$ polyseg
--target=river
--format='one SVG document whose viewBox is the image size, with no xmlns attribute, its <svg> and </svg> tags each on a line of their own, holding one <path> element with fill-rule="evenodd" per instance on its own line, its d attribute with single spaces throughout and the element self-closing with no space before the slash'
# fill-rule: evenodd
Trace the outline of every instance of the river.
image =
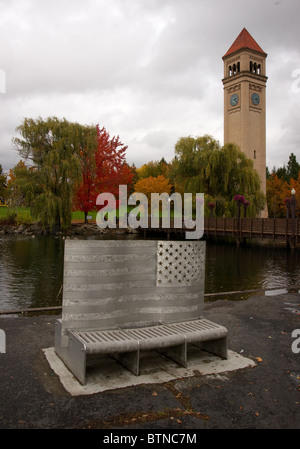
<svg viewBox="0 0 300 449">
<path fill-rule="evenodd" d="M 260 246 L 242 246 L 238 247 L 234 244 L 215 242 L 207 242 L 206 255 L 206 278 L 205 285 L 206 301 L 211 301 L 216 299 L 239 300 L 246 300 L 249 296 L 248 290 L 266 290 L 266 294 L 280 293 L 293 288 L 300 288 L 300 249 L 288 250 L 284 247 Z M 0 241 L 0 311 L 17 310 L 46 307 L 60 306 L 62 301 L 63 263 L 64 239 L 48 236 L 41 236 L 33 238 L 29 236 L 1 236 Z M 228 292 L 240 292 L 235 294 L 228 294 Z M 223 295 L 215 295 L 223 292 Z"/>
</svg>

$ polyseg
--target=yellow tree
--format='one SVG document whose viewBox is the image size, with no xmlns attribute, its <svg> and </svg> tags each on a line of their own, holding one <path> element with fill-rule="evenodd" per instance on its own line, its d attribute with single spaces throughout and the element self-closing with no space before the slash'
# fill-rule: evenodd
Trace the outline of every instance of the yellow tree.
<svg viewBox="0 0 300 449">
<path fill-rule="evenodd" d="M 298 179 L 290 178 L 290 182 L 289 182 L 277 176 L 274 170 L 267 180 L 267 200 L 269 216 L 272 217 L 286 217 L 286 212 L 289 202 L 291 198 L 291 192 L 294 188 L 296 192 L 296 215 L 299 216 L 300 214 L 300 171 L 297 178 Z"/>
<path fill-rule="evenodd" d="M 156 177 L 161 175 L 165 177 L 168 177 L 169 167 L 170 163 L 169 165 L 163 158 L 159 161 L 151 161 L 146 164 L 142 165 L 139 169 L 136 170 L 138 178 L 139 179 L 147 178 L 148 177 L 153 176 L 151 177 Z"/>
<path fill-rule="evenodd" d="M 151 200 L 151 193 L 164 193 L 170 194 L 172 187 L 172 186 L 169 181 L 169 179 L 164 177 L 163 175 L 160 175 L 156 177 L 149 176 L 151 177 L 144 178 L 138 181 L 135 185 L 135 192 L 138 192 L 143 193 L 147 196 L 148 202 Z"/>
<path fill-rule="evenodd" d="M 273 172 L 267 181 L 267 201 L 269 217 L 273 218 L 284 217 L 286 216 L 286 209 L 285 200 L 289 195 L 289 187 L 287 182 L 277 176 L 276 172 Z"/>
<path fill-rule="evenodd" d="M 154 193 L 160 194 L 165 193 L 170 195 L 172 189 L 172 185 L 170 183 L 169 179 L 164 177 L 163 175 L 160 175 L 156 177 L 151 176 L 139 180 L 135 185 L 134 189 L 136 193 L 141 193 L 147 196 L 148 204 L 148 211 L 152 213 L 151 202 L 151 194 Z M 142 214 L 145 212 L 144 205 L 140 207 Z"/>
</svg>

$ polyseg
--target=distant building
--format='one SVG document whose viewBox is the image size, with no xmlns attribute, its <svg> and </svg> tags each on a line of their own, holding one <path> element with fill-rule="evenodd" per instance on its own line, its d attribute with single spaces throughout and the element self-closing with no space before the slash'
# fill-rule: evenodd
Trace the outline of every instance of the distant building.
<svg viewBox="0 0 300 449">
<path fill-rule="evenodd" d="M 223 57 L 224 65 L 224 77 L 223 81 L 224 89 L 224 144 L 229 142 L 236 143 L 248 158 L 252 159 L 254 163 L 254 167 L 260 176 L 262 193 L 266 194 L 266 84 L 267 80 L 266 71 L 266 59 L 267 55 L 261 48 L 246 29 L 244 28 L 226 53 Z M 262 218 L 267 216 L 267 208 L 261 214 Z"/>
</svg>

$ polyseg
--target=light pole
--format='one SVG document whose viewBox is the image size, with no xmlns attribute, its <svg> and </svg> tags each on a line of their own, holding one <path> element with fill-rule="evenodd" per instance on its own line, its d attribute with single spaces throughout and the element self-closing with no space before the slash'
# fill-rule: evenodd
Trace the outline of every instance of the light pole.
<svg viewBox="0 0 300 449">
<path fill-rule="evenodd" d="M 291 209 L 292 219 L 295 219 L 296 202 L 296 198 L 295 196 L 296 192 L 294 188 L 291 191 L 291 196 L 292 194 L 291 201 Z"/>
<path fill-rule="evenodd" d="M 295 196 L 296 192 L 294 188 L 291 191 L 291 207 L 292 225 L 292 230 L 291 243 L 291 247 L 294 248 L 296 247 L 296 222 L 295 218 L 296 200 Z"/>
</svg>

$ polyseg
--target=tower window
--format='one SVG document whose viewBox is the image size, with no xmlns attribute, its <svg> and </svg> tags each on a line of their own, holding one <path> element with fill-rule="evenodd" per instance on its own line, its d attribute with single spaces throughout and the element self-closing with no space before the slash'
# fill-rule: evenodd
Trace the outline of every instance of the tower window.
<svg viewBox="0 0 300 449">
<path fill-rule="evenodd" d="M 240 62 L 236 63 L 238 64 L 233 64 L 233 66 L 230 65 L 228 68 L 228 75 L 230 76 L 235 75 L 240 72 Z"/>
<path fill-rule="evenodd" d="M 254 159 L 256 159 L 256 150 L 254 150 Z"/>
<path fill-rule="evenodd" d="M 261 64 L 257 64 L 256 62 L 250 61 L 250 72 L 257 74 L 261 74 Z"/>
</svg>

